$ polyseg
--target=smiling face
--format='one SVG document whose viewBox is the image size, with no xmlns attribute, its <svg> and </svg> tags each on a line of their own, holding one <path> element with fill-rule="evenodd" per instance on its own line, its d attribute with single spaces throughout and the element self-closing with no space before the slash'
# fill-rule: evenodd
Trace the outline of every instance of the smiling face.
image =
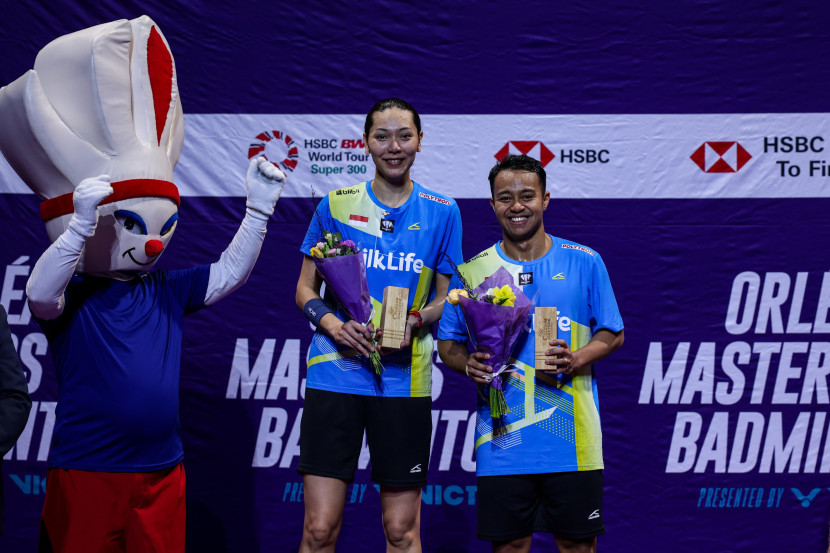
<svg viewBox="0 0 830 553">
<path fill-rule="evenodd" d="M 409 180 L 409 172 L 417 153 L 420 152 L 423 133 L 417 130 L 412 112 L 393 107 L 372 114 L 372 125 L 368 134 L 364 134 L 364 141 L 366 145 L 366 153 L 370 154 L 376 167 L 376 179 L 380 179 L 390 184 L 407 184 Z"/>
<path fill-rule="evenodd" d="M 526 242 L 534 238 L 544 234 L 543 214 L 548 205 L 550 194 L 546 190 L 543 194 L 538 175 L 532 172 L 517 170 L 502 170 L 495 178 L 493 185 L 493 196 L 490 201 L 503 231 L 504 240 L 516 243 Z"/>
<path fill-rule="evenodd" d="M 176 228 L 178 219 L 176 203 L 166 198 L 134 198 L 98 206 L 99 218 L 95 233 L 86 243 L 83 255 L 77 269 L 80 272 L 93 274 L 117 271 L 147 271 L 152 268 L 169 242 Z"/>
</svg>

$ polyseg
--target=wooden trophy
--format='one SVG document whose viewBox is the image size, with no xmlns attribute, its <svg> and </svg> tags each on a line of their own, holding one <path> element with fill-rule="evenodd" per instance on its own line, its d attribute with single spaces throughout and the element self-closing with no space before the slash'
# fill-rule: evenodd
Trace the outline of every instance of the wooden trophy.
<svg viewBox="0 0 830 553">
<path fill-rule="evenodd" d="M 380 328 L 384 330 L 380 342 L 380 346 L 384 348 L 399 349 L 401 341 L 403 341 L 405 334 L 405 330 L 408 313 L 408 298 L 409 292 L 408 288 L 393 286 L 387 286 L 384 291 L 380 323 Z"/>
<path fill-rule="evenodd" d="M 544 370 L 548 367 L 544 364 L 548 357 L 544 353 L 552 347 L 549 342 L 557 338 L 557 307 L 536 307 L 534 318 L 535 348 L 535 366 L 536 370 Z"/>
</svg>

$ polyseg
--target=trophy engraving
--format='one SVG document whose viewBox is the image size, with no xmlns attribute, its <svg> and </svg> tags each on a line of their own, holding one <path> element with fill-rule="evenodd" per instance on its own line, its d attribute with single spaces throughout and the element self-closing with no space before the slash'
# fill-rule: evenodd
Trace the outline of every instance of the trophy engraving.
<svg viewBox="0 0 830 553">
<path fill-rule="evenodd" d="M 381 315 L 380 326 L 383 330 L 383 334 L 380 341 L 380 346 L 386 348 L 398 349 L 402 340 L 404 339 L 407 315 L 408 313 L 408 299 L 409 291 L 407 288 L 394 286 L 387 286 L 384 291 Z"/>
<path fill-rule="evenodd" d="M 557 338 L 557 307 L 536 307 L 534 317 L 535 347 L 535 366 L 537 370 L 543 370 L 546 368 L 545 363 L 546 358 L 545 351 L 551 348 L 549 342 Z"/>
</svg>

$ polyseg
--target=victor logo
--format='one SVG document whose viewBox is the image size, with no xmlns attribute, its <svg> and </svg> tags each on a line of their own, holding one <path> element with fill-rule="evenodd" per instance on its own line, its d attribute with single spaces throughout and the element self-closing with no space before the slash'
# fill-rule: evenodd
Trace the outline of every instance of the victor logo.
<svg viewBox="0 0 830 553">
<path fill-rule="evenodd" d="M 23 475 L 9 474 L 10 478 L 23 494 L 30 495 L 38 495 L 46 493 L 46 475 L 29 474 Z"/>
<path fill-rule="evenodd" d="M 812 501 L 818 494 L 821 490 L 821 488 L 816 488 L 812 490 L 806 495 L 802 494 L 799 489 L 795 488 L 791 488 L 791 490 L 800 502 L 802 506 L 806 508 L 809 507 Z"/>
</svg>

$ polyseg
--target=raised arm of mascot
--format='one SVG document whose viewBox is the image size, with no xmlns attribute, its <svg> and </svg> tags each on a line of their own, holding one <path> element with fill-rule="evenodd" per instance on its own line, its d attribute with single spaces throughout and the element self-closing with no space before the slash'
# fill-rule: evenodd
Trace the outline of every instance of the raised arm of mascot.
<svg viewBox="0 0 830 553">
<path fill-rule="evenodd" d="M 58 317 L 64 309 L 64 292 L 75 270 L 87 239 L 94 234 L 98 219 L 98 204 L 113 192 L 108 175 L 103 175 L 86 179 L 79 184 L 73 194 L 74 212 L 66 231 L 59 236 L 37 261 L 27 284 L 27 294 L 31 312 L 40 319 L 49 320 Z M 252 159 L 246 175 L 247 192 L 246 213 L 236 234 L 228 247 L 221 255 L 219 260 L 211 265 L 205 305 L 212 305 L 244 284 L 253 269 L 265 236 L 267 221 L 273 213 L 286 181 L 286 175 L 264 157 Z M 118 273 L 119 278 L 132 278 L 131 273 Z"/>
</svg>

